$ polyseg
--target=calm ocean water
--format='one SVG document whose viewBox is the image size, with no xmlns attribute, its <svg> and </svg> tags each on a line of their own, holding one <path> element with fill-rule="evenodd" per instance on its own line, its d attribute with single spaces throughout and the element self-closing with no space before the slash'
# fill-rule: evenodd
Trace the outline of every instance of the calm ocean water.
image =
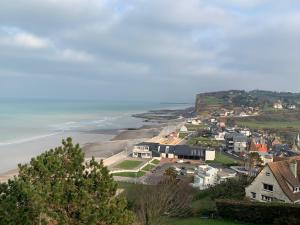
<svg viewBox="0 0 300 225">
<path fill-rule="evenodd" d="M 85 131 L 99 129 L 115 129 L 129 127 L 139 127 L 143 122 L 139 119 L 131 117 L 131 114 L 143 112 L 153 109 L 170 109 L 187 107 L 190 105 L 167 104 L 139 102 L 112 102 L 90 101 L 37 100 L 2 100 L 0 102 L 0 146 L 3 146 L 30 141 L 64 132 L 77 131 Z"/>
</svg>

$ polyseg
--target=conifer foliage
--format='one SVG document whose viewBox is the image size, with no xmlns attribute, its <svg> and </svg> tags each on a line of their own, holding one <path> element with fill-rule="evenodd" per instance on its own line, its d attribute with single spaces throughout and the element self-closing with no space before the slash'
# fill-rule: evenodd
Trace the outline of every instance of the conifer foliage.
<svg viewBox="0 0 300 225">
<path fill-rule="evenodd" d="M 19 165 L 19 176 L 11 180 L 7 183 L 0 184 L 0 224 L 15 225 L 21 224 L 24 225 L 47 224 L 56 225 L 75 225 L 79 224 L 96 225 L 128 225 L 133 223 L 133 214 L 127 208 L 127 203 L 124 198 L 116 196 L 117 185 L 102 162 L 99 163 L 93 159 L 85 163 L 84 154 L 79 145 L 73 145 L 71 137 L 62 141 L 62 146 L 50 150 L 31 160 L 30 164 Z"/>
</svg>

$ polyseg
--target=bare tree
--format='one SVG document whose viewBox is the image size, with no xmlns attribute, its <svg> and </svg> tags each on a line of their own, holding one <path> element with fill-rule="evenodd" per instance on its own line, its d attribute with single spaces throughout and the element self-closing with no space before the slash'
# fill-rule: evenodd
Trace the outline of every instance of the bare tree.
<svg viewBox="0 0 300 225">
<path fill-rule="evenodd" d="M 140 189 L 137 193 L 139 196 L 136 202 L 135 210 L 139 221 L 142 225 L 161 225 L 163 221 L 163 217 L 169 216 L 170 217 L 182 217 L 187 216 L 191 214 L 191 202 L 194 195 L 194 191 L 187 181 L 178 181 L 168 177 L 164 177 L 164 179 L 156 186 L 147 186 Z"/>
</svg>

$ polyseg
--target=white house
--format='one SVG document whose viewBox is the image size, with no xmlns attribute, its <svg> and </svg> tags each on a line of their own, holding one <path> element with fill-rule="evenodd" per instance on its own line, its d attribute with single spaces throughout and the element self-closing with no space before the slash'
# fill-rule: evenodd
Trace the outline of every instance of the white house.
<svg viewBox="0 0 300 225">
<path fill-rule="evenodd" d="M 252 136 L 251 135 L 251 131 L 248 129 L 244 129 L 240 130 L 240 133 L 248 137 Z"/>
<path fill-rule="evenodd" d="M 150 151 L 150 149 L 149 145 L 135 145 L 133 149 L 132 157 L 137 158 L 152 158 L 152 151 Z"/>
<path fill-rule="evenodd" d="M 188 128 L 186 126 L 182 126 L 180 129 L 180 133 L 187 133 L 188 132 Z"/>
<path fill-rule="evenodd" d="M 219 132 L 218 135 L 215 135 L 215 140 L 222 141 L 226 140 L 225 139 L 226 132 Z"/>
<path fill-rule="evenodd" d="M 217 168 L 204 164 L 206 165 L 199 165 L 195 172 L 194 177 L 193 187 L 200 188 L 198 189 L 203 190 L 220 183 L 228 179 L 233 178 L 236 176 L 236 172 L 232 170 L 226 169 Z"/>
<path fill-rule="evenodd" d="M 203 190 L 215 185 L 218 181 L 217 172 L 218 174 L 218 169 L 210 166 L 208 165 L 199 165 L 197 169 L 194 176 L 194 181 L 193 186 L 198 188 L 201 190 Z"/>
<path fill-rule="evenodd" d="M 191 123 L 194 125 L 200 125 L 202 123 L 201 120 L 195 119 L 193 119 Z"/>
<path fill-rule="evenodd" d="M 300 204 L 300 182 L 299 178 L 300 174 L 300 156 L 287 158 L 286 160 L 268 163 L 251 184 L 245 189 L 246 193 L 246 197 L 250 198 L 252 200 L 263 202 L 276 202 L 295 203 Z"/>
<path fill-rule="evenodd" d="M 296 109 L 296 105 L 290 104 L 292 105 L 288 105 L 287 108 L 291 110 L 292 110 Z"/>
<path fill-rule="evenodd" d="M 281 101 L 277 101 L 279 102 L 275 102 L 273 105 L 273 108 L 276 109 L 283 109 L 283 105 L 282 105 Z"/>
<path fill-rule="evenodd" d="M 215 160 L 215 150 L 211 149 L 207 149 L 205 152 L 205 161 L 211 161 Z"/>
</svg>

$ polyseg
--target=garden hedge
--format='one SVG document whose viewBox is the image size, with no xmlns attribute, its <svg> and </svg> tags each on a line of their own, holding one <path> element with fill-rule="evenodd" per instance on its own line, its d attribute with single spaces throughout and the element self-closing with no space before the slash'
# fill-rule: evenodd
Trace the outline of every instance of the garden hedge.
<svg viewBox="0 0 300 225">
<path fill-rule="evenodd" d="M 248 223 L 268 225 L 273 224 L 277 224 L 278 221 L 284 219 L 286 223 L 284 224 L 295 224 L 291 221 L 299 221 L 300 225 L 300 205 L 283 203 L 265 203 L 245 201 L 223 200 L 217 200 L 216 203 L 218 214 L 220 217 L 228 219 L 235 220 Z"/>
</svg>

